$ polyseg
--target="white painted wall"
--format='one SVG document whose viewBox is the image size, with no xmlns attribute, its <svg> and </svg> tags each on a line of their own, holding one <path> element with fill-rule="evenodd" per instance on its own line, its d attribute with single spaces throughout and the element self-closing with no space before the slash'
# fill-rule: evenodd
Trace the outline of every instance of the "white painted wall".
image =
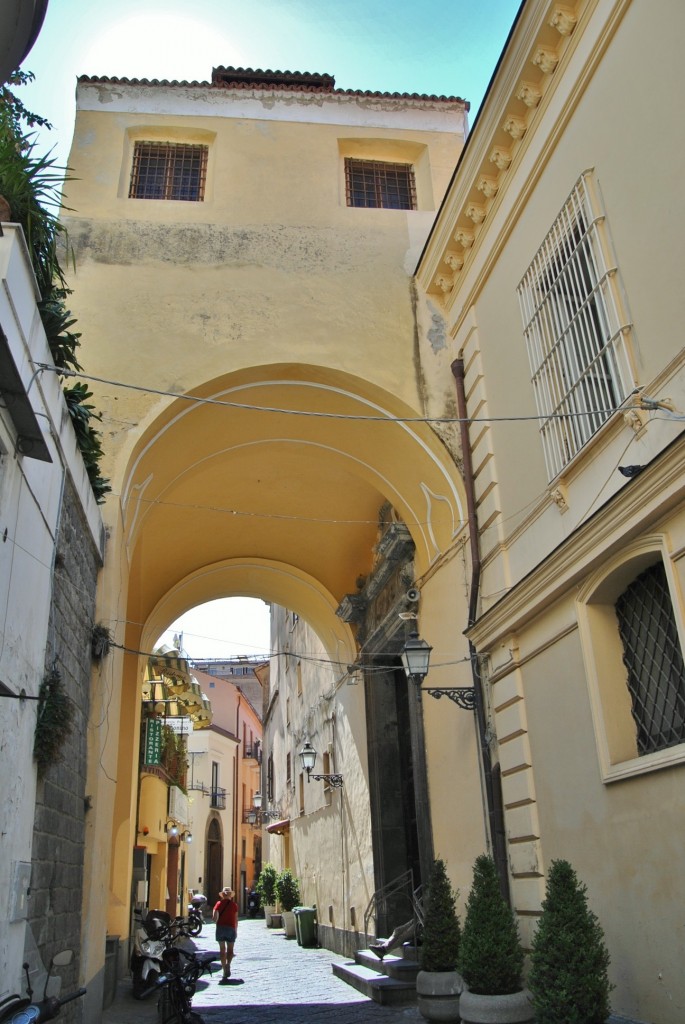
<svg viewBox="0 0 685 1024">
<path fill-rule="evenodd" d="M 50 451 L 52 463 L 38 461 L 16 452 L 16 432 L 4 400 L 0 406 L 0 680 L 11 693 L 37 697 L 44 670 L 56 532 L 58 527 L 65 474 L 69 472 L 81 497 L 95 542 L 101 547 L 101 520 L 76 443 L 56 374 L 46 371 L 33 379 L 36 363 L 52 361 L 36 305 L 38 293 L 21 227 L 3 223 L 0 239 L 0 324 Z M 3 780 L 3 799 L 0 803 L 0 834 L 3 840 L 0 861 L 0 999 L 20 987 L 27 905 L 26 875 L 20 883 L 21 865 L 30 865 L 36 786 L 33 746 L 37 701 L 3 696 L 0 717 L 0 776 Z"/>
</svg>

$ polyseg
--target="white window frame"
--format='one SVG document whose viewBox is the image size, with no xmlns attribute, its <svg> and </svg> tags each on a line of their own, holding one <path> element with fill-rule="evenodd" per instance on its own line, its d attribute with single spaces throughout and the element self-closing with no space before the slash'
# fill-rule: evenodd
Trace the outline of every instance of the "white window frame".
<svg viewBox="0 0 685 1024">
<path fill-rule="evenodd" d="M 591 171 L 583 172 L 517 288 L 538 413 L 541 419 L 541 435 L 549 481 L 554 479 L 598 431 L 636 386 L 628 345 L 629 322 L 618 296 L 616 262 L 611 258 L 603 228 L 604 219 Z"/>
</svg>

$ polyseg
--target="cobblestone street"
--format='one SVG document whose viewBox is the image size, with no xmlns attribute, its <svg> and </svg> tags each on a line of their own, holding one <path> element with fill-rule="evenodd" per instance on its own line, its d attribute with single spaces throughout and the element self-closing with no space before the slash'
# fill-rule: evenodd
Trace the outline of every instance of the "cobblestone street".
<svg viewBox="0 0 685 1024">
<path fill-rule="evenodd" d="M 343 958 L 327 950 L 301 948 L 294 939 L 286 939 L 281 929 L 267 929 L 263 919 L 251 920 L 240 921 L 232 969 L 233 985 L 220 985 L 221 971 L 219 963 L 214 975 L 201 978 L 192 1006 L 209 1024 L 305 1024 L 309 1022 L 334 1022 L 338 1024 L 360 1024 L 366 1022 L 381 1024 L 416 1024 L 423 1020 L 415 1006 L 382 1007 L 333 976 L 331 964 Z M 103 1024 L 155 1024 L 157 1017 L 155 996 L 144 1002 L 133 1000 L 129 980 L 121 981 L 115 1003 L 102 1015 Z M 201 950 L 216 950 L 213 925 L 206 925 L 196 943 Z"/>
</svg>

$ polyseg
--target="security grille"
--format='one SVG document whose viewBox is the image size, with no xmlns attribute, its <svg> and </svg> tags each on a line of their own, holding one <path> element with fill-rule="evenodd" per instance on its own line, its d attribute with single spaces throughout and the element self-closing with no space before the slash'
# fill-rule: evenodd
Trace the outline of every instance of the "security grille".
<svg viewBox="0 0 685 1024">
<path fill-rule="evenodd" d="M 165 200 L 202 201 L 204 196 L 207 160 L 207 146 L 150 142 L 135 142 L 129 198 Z"/>
<path fill-rule="evenodd" d="M 413 165 L 346 158 L 345 163 L 347 205 L 353 207 L 380 208 L 402 210 L 416 210 L 416 191 Z"/>
<path fill-rule="evenodd" d="M 615 605 L 624 652 L 623 660 L 628 672 L 628 686 L 632 701 L 632 712 L 637 728 L 638 753 L 642 755 L 667 748 L 685 741 L 685 668 L 664 566 L 661 561 L 639 575 L 620 596 Z"/>
<path fill-rule="evenodd" d="M 561 212 L 518 286 L 518 292 L 537 406 L 542 421 L 541 433 L 549 479 L 553 479 L 611 415 L 613 410 L 627 397 L 634 385 L 626 342 L 627 324 L 623 319 L 616 301 L 612 279 L 616 269 L 607 265 L 599 233 L 602 214 L 594 208 L 587 173 L 580 178 Z"/>
</svg>

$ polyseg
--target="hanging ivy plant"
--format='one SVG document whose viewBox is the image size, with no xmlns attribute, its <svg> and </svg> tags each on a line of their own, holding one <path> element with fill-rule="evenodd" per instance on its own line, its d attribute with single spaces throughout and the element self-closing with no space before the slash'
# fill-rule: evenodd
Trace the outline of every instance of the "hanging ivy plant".
<svg viewBox="0 0 685 1024">
<path fill-rule="evenodd" d="M 59 760 L 60 752 L 72 728 L 75 709 L 72 701 L 65 691 L 60 672 L 54 663 L 52 669 L 44 677 L 39 690 L 38 712 L 34 738 L 34 757 L 37 763 L 39 777 L 43 776 L 48 768 Z"/>
</svg>

